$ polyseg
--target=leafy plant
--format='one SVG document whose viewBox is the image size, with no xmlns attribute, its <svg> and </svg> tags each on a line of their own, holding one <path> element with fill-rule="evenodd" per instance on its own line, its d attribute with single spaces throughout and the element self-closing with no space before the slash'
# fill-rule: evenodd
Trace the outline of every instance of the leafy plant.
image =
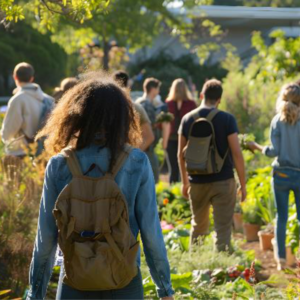
<svg viewBox="0 0 300 300">
<path fill-rule="evenodd" d="M 239 134 L 238 136 L 240 145 L 242 150 L 245 151 L 251 151 L 248 146 L 249 141 L 250 142 L 254 142 L 255 140 L 255 136 L 252 134 Z"/>
<path fill-rule="evenodd" d="M 156 190 L 159 211 L 161 220 L 165 220 L 167 223 L 172 224 L 180 223 L 182 222 L 189 223 L 191 216 L 190 206 L 188 201 L 182 197 L 180 189 L 180 184 L 176 184 L 169 186 L 162 183 L 158 183 Z"/>
<path fill-rule="evenodd" d="M 259 215 L 258 201 L 259 200 L 251 198 L 253 199 L 248 199 L 244 202 L 242 204 L 243 219 L 244 223 L 252 224 L 256 224 L 260 225 L 261 223 L 261 219 Z"/>
</svg>

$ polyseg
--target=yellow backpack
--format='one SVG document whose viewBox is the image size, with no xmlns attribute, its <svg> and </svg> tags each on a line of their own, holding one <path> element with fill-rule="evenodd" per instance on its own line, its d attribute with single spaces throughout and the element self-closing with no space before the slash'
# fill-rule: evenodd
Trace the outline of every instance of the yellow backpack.
<svg viewBox="0 0 300 300">
<path fill-rule="evenodd" d="M 104 177 L 98 178 L 92 178 L 83 175 L 77 157 L 72 149 L 63 150 L 63 154 L 67 160 L 67 164 L 73 176 L 71 181 L 60 194 L 56 202 L 53 212 L 58 228 L 58 243 L 63 253 L 65 272 L 64 283 L 76 289 L 88 291 L 120 289 L 126 286 L 137 274 L 136 256 L 139 248 L 139 244 L 134 237 L 130 229 L 128 209 L 126 199 L 115 181 L 115 177 L 128 157 L 131 150 L 128 146 L 118 158 L 111 173 L 106 173 Z"/>
</svg>

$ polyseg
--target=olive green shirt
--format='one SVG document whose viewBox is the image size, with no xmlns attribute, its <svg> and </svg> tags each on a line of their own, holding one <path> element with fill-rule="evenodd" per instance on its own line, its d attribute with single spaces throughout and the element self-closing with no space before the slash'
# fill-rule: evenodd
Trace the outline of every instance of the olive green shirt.
<svg viewBox="0 0 300 300">
<path fill-rule="evenodd" d="M 140 124 L 141 126 L 146 123 L 147 123 L 151 124 L 150 120 L 145 110 L 141 104 L 135 103 L 134 102 L 134 107 L 139 116 L 140 120 Z"/>
</svg>

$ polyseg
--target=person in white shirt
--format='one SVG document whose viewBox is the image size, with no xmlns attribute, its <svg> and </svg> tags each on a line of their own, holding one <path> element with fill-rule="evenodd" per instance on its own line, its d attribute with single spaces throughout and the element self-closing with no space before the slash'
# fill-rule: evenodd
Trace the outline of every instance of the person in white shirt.
<svg viewBox="0 0 300 300">
<path fill-rule="evenodd" d="M 44 93 L 38 84 L 34 83 L 34 69 L 29 63 L 22 62 L 17 65 L 14 70 L 13 76 L 17 87 L 14 92 L 14 96 L 9 100 L 7 112 L 3 123 L 0 135 L 5 146 L 6 155 L 20 156 L 21 157 L 26 155 L 26 149 L 29 143 L 33 141 L 36 134 L 39 129 L 41 115 L 43 107 L 43 99 L 47 97 L 53 99 Z"/>
</svg>

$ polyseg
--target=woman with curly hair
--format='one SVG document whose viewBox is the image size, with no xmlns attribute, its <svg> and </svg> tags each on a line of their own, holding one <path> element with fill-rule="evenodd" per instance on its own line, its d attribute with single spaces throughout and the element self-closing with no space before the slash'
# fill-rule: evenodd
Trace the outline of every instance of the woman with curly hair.
<svg viewBox="0 0 300 300">
<path fill-rule="evenodd" d="M 149 268 L 157 289 L 159 297 L 166 299 L 173 299 L 169 265 L 157 211 L 154 180 L 150 164 L 145 154 L 137 148 L 132 148 L 138 146 L 141 140 L 139 123 L 130 100 L 124 91 L 111 78 L 97 75 L 82 80 L 70 90 L 65 93 L 51 115 L 46 125 L 36 138 L 47 136 L 45 146 L 47 151 L 54 155 L 50 160 L 46 170 L 38 223 L 38 228 L 30 271 L 30 288 L 26 299 L 44 299 L 55 259 L 55 255 L 60 234 L 52 212 L 59 196 L 63 190 L 72 180 L 72 173 L 66 158 L 62 153 L 65 148 L 72 149 L 81 170 L 85 176 L 97 178 L 113 171 L 119 157 L 127 148 L 131 148 L 123 165 L 116 174 L 115 181 L 127 201 L 130 229 L 135 239 L 140 234 Z M 65 277 L 67 268 L 65 264 L 61 269 L 57 295 L 57 299 L 143 299 L 143 285 L 140 271 L 138 266 L 137 274 L 128 285 L 120 289 L 96 290 L 83 290 L 74 288 L 65 283 Z M 137 265 L 140 265 L 140 256 L 136 255 Z M 90 168 L 94 165 L 99 168 Z"/>
<path fill-rule="evenodd" d="M 250 149 L 260 151 L 268 157 L 275 157 L 273 164 L 273 187 L 277 211 L 277 221 L 275 233 L 278 251 L 277 254 L 278 259 L 277 264 L 279 271 L 285 267 L 286 259 L 286 248 L 285 244 L 286 238 L 286 227 L 288 218 L 289 198 L 290 191 L 294 193 L 297 209 L 298 220 L 300 221 L 300 153 L 299 149 L 300 143 L 300 87 L 296 84 L 287 84 L 282 90 L 278 99 L 277 106 L 278 113 L 272 120 L 270 131 L 271 146 L 264 147 L 254 142 L 249 144 Z"/>
</svg>

